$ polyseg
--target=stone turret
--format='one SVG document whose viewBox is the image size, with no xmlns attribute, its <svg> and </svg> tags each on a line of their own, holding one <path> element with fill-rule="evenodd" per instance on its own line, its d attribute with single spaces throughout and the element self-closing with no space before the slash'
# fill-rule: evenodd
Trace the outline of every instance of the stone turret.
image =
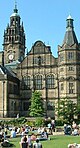
<svg viewBox="0 0 80 148">
<path fill-rule="evenodd" d="M 63 42 L 63 44 L 67 44 L 67 45 L 71 46 L 75 44 L 79 45 L 78 44 L 78 41 L 74 31 L 73 20 L 71 16 L 69 15 L 66 21 L 67 21 L 66 31 L 65 36 Z"/>
</svg>

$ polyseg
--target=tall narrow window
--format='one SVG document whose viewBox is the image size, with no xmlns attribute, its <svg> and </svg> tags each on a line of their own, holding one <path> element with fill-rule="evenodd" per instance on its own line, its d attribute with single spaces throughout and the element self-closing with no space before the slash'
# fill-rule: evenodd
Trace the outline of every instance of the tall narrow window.
<svg viewBox="0 0 80 148">
<path fill-rule="evenodd" d="M 40 75 L 38 75 L 36 76 L 34 81 L 36 82 L 34 84 L 35 86 L 34 85 L 35 89 L 39 89 L 37 90 L 42 89 L 42 76 Z"/>
<path fill-rule="evenodd" d="M 71 81 L 69 84 L 69 94 L 73 94 L 74 92 L 74 85 Z"/>
<path fill-rule="evenodd" d="M 14 35 L 14 30 L 12 30 L 12 35 Z"/>
<path fill-rule="evenodd" d="M 14 43 L 14 37 L 12 35 L 12 43 Z"/>
<path fill-rule="evenodd" d="M 48 75 L 46 79 L 46 87 L 49 88 L 54 88 L 54 76 L 52 75 Z"/>
<path fill-rule="evenodd" d="M 68 60 L 73 60 L 74 58 L 74 53 L 72 52 L 68 52 Z"/>
<path fill-rule="evenodd" d="M 26 111 L 29 109 L 29 103 L 27 102 L 23 102 L 23 110 Z"/>
<path fill-rule="evenodd" d="M 30 88 L 30 76 L 26 76 L 25 78 L 24 76 L 24 88 L 26 89 Z"/>
<path fill-rule="evenodd" d="M 11 101 L 11 109 L 13 112 L 14 108 L 14 101 Z"/>
<path fill-rule="evenodd" d="M 61 91 L 64 90 L 64 86 L 62 82 L 61 87 Z"/>
<path fill-rule="evenodd" d="M 16 111 L 17 106 L 15 101 L 11 101 L 11 109 L 12 111 Z"/>
</svg>

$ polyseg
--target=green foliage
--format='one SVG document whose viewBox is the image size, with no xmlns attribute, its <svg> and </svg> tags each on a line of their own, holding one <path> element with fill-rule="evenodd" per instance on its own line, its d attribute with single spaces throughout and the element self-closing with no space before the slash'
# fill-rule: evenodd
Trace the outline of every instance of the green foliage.
<svg viewBox="0 0 80 148">
<path fill-rule="evenodd" d="M 35 121 L 31 120 L 33 121 L 27 121 L 27 125 L 33 127 L 35 126 Z"/>
<path fill-rule="evenodd" d="M 44 112 L 43 103 L 41 97 L 41 93 L 37 91 L 35 91 L 32 95 L 31 100 L 31 104 L 29 108 L 30 114 L 30 116 L 35 117 L 39 117 L 43 116 Z"/>
<path fill-rule="evenodd" d="M 78 122 L 80 119 L 80 97 L 78 97 L 77 108 L 76 114 L 78 118 Z"/>
<path fill-rule="evenodd" d="M 20 117 L 22 118 L 16 118 L 9 120 L 2 120 L 0 123 L 1 126 L 2 124 L 5 125 L 3 124 L 8 125 L 12 125 L 17 126 L 18 124 L 18 126 L 26 123 L 27 121 L 28 120 L 24 117 Z"/>
<path fill-rule="evenodd" d="M 74 121 L 74 117 L 76 114 L 76 104 L 72 102 L 74 101 L 71 101 L 71 100 L 67 98 L 68 99 L 62 99 L 59 101 L 58 112 L 59 119 L 63 120 L 64 123 L 72 123 L 73 119 Z"/>
<path fill-rule="evenodd" d="M 61 119 L 57 119 L 55 122 L 56 126 L 63 126 L 64 125 L 64 121 Z"/>
<path fill-rule="evenodd" d="M 35 126 L 40 127 L 38 126 L 43 126 L 44 122 L 44 119 L 40 117 L 36 118 L 35 122 Z"/>
<path fill-rule="evenodd" d="M 46 119 L 45 117 L 44 122 L 44 126 L 47 126 L 50 122 L 51 124 L 51 119 L 49 118 Z"/>
</svg>

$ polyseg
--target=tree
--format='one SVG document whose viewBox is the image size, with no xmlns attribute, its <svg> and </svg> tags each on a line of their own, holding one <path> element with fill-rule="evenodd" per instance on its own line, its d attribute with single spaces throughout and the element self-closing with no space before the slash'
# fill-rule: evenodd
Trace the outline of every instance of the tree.
<svg viewBox="0 0 80 148">
<path fill-rule="evenodd" d="M 30 114 L 30 116 L 34 117 L 38 117 L 43 116 L 44 112 L 43 103 L 41 97 L 41 93 L 37 91 L 35 91 L 32 95 L 31 100 L 31 104 L 29 108 Z"/>
<path fill-rule="evenodd" d="M 78 118 L 79 121 L 80 119 L 80 97 L 79 95 L 77 105 L 77 109 L 76 114 Z"/>
<path fill-rule="evenodd" d="M 74 117 L 76 114 L 76 104 L 72 101 L 69 99 L 62 99 L 59 101 L 59 105 L 58 112 L 59 118 L 63 119 L 63 121 L 68 123 L 72 123 L 73 119 L 74 121 Z"/>
</svg>

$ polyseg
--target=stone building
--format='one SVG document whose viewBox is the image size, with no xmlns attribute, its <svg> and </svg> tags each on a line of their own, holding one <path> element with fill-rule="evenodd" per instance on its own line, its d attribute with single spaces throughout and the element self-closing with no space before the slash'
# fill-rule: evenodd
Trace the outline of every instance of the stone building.
<svg viewBox="0 0 80 148">
<path fill-rule="evenodd" d="M 13 72 L 11 71 L 13 70 L 8 69 L 4 66 L 1 66 L 0 64 L 0 117 L 10 117 L 14 116 L 13 117 L 17 114 L 18 114 L 18 113 L 20 109 L 20 102 L 19 97 L 20 91 L 19 93 L 20 89 L 20 82 L 15 73 Z"/>
<path fill-rule="evenodd" d="M 30 100 L 32 93 L 36 90 L 41 92 L 45 110 L 46 112 L 46 116 L 49 116 L 54 117 L 55 115 L 55 108 L 58 104 L 58 100 L 62 98 L 66 98 L 66 97 L 71 99 L 75 102 L 77 102 L 80 95 L 80 46 L 74 31 L 73 20 L 70 15 L 65 22 L 67 22 L 65 35 L 61 46 L 58 46 L 58 56 L 56 59 L 52 54 L 51 48 L 49 45 L 45 45 L 45 43 L 39 40 L 34 43 L 30 51 L 27 51 L 27 55 L 25 57 L 25 33 L 24 29 L 23 22 L 21 23 L 20 19 L 20 15 L 18 14 L 18 10 L 16 4 L 14 10 L 10 18 L 10 22 L 4 32 L 4 39 L 3 46 L 2 59 L 0 53 L 0 63 L 2 64 L 3 68 L 5 67 L 10 73 L 14 73 L 15 77 L 12 74 L 12 79 L 10 79 L 11 83 L 15 82 L 12 92 L 13 95 L 8 95 L 8 88 L 4 94 L 2 90 L 2 100 L 1 102 L 3 102 L 4 97 L 3 96 L 6 92 L 5 103 L 6 109 L 5 108 L 6 112 L 5 116 L 7 116 L 12 117 L 17 115 L 18 112 L 21 116 L 28 116 L 28 109 L 30 104 Z M 4 112 L 3 104 L 1 103 L 2 113 L 2 117 Z M 7 83 L 7 86 L 3 86 L 10 88 L 9 83 Z M 0 76 L 1 82 L 3 85 L 4 84 L 2 79 Z M 15 85 L 17 85 L 17 90 L 15 90 Z M 14 91 L 18 91 L 17 95 Z"/>
</svg>

